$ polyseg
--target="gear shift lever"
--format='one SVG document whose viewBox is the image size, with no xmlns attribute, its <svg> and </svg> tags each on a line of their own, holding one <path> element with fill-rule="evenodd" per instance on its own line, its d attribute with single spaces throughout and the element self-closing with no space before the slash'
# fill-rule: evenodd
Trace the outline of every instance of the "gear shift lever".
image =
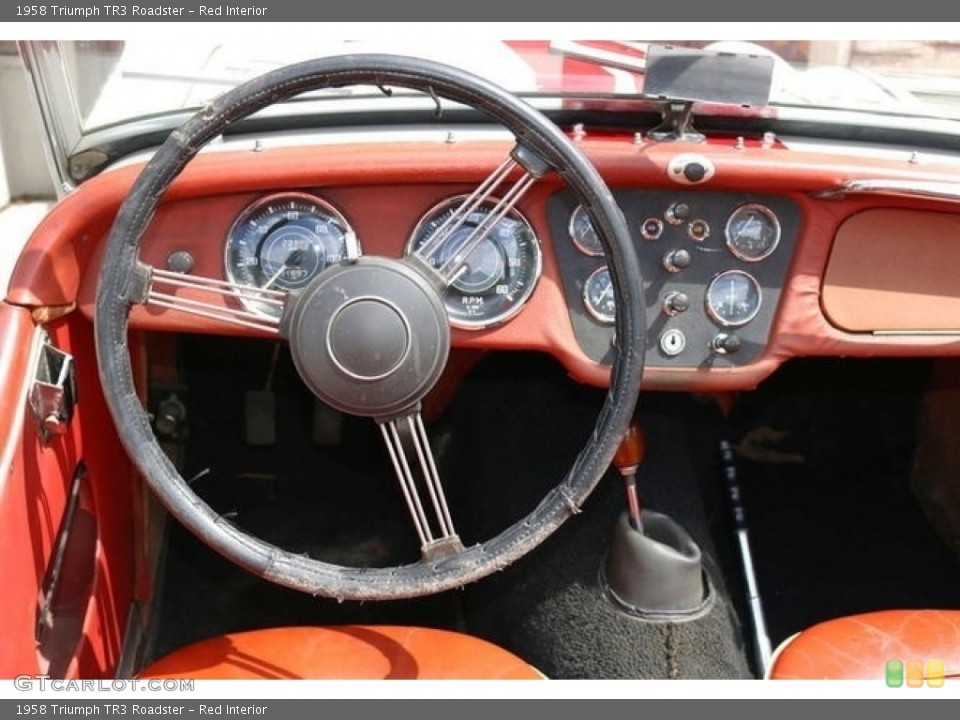
<svg viewBox="0 0 960 720">
<path fill-rule="evenodd" d="M 641 429 L 637 421 L 632 421 L 615 455 L 613 463 L 624 479 L 627 499 L 630 522 L 634 529 L 642 534 L 644 531 L 638 494 L 636 486 L 636 473 L 645 456 L 645 440 Z"/>
<path fill-rule="evenodd" d="M 712 606 L 713 596 L 709 582 L 703 571 L 701 551 L 687 531 L 669 516 L 650 510 L 641 510 L 635 475 L 645 456 L 644 436 L 638 422 L 632 422 L 614 458 L 613 464 L 624 478 L 628 511 L 620 516 L 614 528 L 610 548 L 600 574 L 601 583 L 607 596 L 616 607 L 629 615 L 651 621 L 683 621 L 702 616 Z"/>
</svg>

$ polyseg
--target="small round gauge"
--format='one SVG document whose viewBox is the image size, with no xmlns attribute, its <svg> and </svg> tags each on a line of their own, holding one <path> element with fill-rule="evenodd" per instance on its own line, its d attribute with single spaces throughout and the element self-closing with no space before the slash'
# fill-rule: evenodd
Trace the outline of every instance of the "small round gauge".
<svg viewBox="0 0 960 720">
<path fill-rule="evenodd" d="M 739 270 L 730 270 L 717 275 L 711 282 L 707 289 L 705 301 L 707 313 L 715 321 L 724 327 L 735 327 L 747 324 L 757 315 L 761 306 L 762 298 L 760 286 L 750 274 Z"/>
<path fill-rule="evenodd" d="M 600 257 L 604 255 L 603 247 L 586 210 L 582 205 L 578 205 L 571 214 L 568 226 L 569 234 L 573 243 L 583 254 L 593 257 Z"/>
<path fill-rule="evenodd" d="M 319 198 L 304 193 L 283 193 L 265 197 L 248 206 L 235 221 L 228 235 L 224 257 L 227 278 L 233 283 L 260 289 L 297 290 L 304 287 L 325 268 L 343 260 L 346 254 L 346 235 L 352 231 L 343 216 L 333 207 Z M 282 309 L 242 297 L 241 301 L 249 310 L 278 317 Z"/>
<path fill-rule="evenodd" d="M 595 270 L 585 281 L 583 291 L 583 299 L 585 307 L 592 317 L 604 324 L 613 324 L 615 320 L 615 300 L 613 284 L 608 268 L 604 266 Z"/>
<path fill-rule="evenodd" d="M 541 275 L 542 257 L 539 242 L 530 224 L 517 212 L 512 210 L 496 222 L 487 235 L 469 255 L 463 269 L 447 290 L 444 300 L 451 325 L 466 329 L 481 329 L 503 322 L 519 311 L 532 293 Z M 460 226 L 452 231 L 428 261 L 431 266 L 440 267 L 457 253 L 478 227 L 489 221 L 496 201 L 482 204 L 468 214 Z M 407 244 L 406 253 L 411 253 L 423 246 L 465 200 L 466 196 L 458 196 L 444 201 L 428 211 L 418 224 Z"/>
<path fill-rule="evenodd" d="M 738 258 L 747 262 L 758 262 L 770 256 L 775 250 L 780 241 L 781 231 L 779 220 L 773 211 L 764 205 L 756 204 L 748 204 L 737 208 L 728 219 L 725 229 L 726 244 L 730 251 Z"/>
</svg>

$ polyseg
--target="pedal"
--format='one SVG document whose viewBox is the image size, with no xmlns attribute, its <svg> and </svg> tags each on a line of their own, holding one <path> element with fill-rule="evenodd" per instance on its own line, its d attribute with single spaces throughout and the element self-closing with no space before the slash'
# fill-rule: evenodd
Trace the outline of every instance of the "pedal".
<svg viewBox="0 0 960 720">
<path fill-rule="evenodd" d="M 245 396 L 245 419 L 246 441 L 249 446 L 266 446 L 273 445 L 276 441 L 276 414 L 275 410 L 276 402 L 274 392 L 265 390 L 248 391 Z"/>
<path fill-rule="evenodd" d="M 313 409 L 312 440 L 314 445 L 322 447 L 334 447 L 341 444 L 343 433 L 343 417 L 342 413 L 315 397 Z"/>
</svg>

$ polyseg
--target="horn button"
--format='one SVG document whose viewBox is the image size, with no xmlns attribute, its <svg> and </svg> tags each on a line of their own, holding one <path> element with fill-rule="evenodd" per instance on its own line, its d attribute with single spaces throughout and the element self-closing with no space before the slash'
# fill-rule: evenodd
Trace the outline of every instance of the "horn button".
<svg viewBox="0 0 960 720">
<path fill-rule="evenodd" d="M 448 320 L 439 291 L 408 262 L 376 257 L 362 257 L 355 263 L 334 267 L 323 273 L 294 299 L 285 316 L 282 329 L 289 341 L 295 366 L 307 386 L 321 399 L 339 410 L 361 416 L 388 417 L 400 414 L 415 406 L 436 382 L 446 363 L 450 341 Z"/>
</svg>

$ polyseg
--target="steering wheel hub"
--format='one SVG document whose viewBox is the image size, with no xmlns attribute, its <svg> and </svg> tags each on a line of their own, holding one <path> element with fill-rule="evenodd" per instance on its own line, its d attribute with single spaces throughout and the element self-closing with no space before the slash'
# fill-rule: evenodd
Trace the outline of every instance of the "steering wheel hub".
<svg viewBox="0 0 960 720">
<path fill-rule="evenodd" d="M 436 382 L 447 360 L 450 341 L 448 320 L 439 291 L 419 272 L 406 262 L 376 257 L 362 257 L 355 263 L 334 267 L 323 273 L 290 303 L 284 322 L 284 334 L 289 338 L 292 357 L 303 380 L 318 397 L 339 410 L 360 416 L 387 417 L 401 413 L 414 406 Z"/>
</svg>

